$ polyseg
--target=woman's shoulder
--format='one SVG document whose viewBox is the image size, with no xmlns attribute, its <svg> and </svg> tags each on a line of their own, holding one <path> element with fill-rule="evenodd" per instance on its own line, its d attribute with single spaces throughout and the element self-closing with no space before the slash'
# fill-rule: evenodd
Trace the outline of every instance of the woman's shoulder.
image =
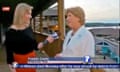
<svg viewBox="0 0 120 72">
<path fill-rule="evenodd" d="M 11 28 L 7 28 L 5 32 L 6 37 L 7 36 L 10 36 L 17 33 L 16 32 L 15 30 Z"/>
<path fill-rule="evenodd" d="M 14 34 L 19 32 L 21 30 L 19 30 L 15 27 L 13 26 L 11 26 L 7 28 L 6 33 L 7 34 Z"/>
<path fill-rule="evenodd" d="M 16 29 L 9 27 L 6 29 L 6 33 L 8 34 L 11 33 L 16 32 Z"/>
<path fill-rule="evenodd" d="M 22 29 L 18 29 L 20 28 L 14 25 L 11 25 L 8 29 L 8 30 L 17 31 L 21 30 Z"/>
<path fill-rule="evenodd" d="M 17 27 L 14 25 L 10 26 L 8 29 L 8 31 L 17 32 L 22 32 L 30 28 L 31 27 L 21 28 Z"/>
</svg>

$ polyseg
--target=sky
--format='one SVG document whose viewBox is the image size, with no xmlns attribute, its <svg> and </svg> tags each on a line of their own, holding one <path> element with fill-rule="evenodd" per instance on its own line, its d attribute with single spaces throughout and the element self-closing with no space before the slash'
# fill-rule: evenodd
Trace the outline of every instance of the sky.
<svg viewBox="0 0 120 72">
<path fill-rule="evenodd" d="M 119 20 L 120 18 L 120 11 L 119 6 L 120 0 L 64 0 L 64 7 L 65 9 L 70 7 L 79 6 L 83 8 L 85 12 L 86 16 L 86 20 L 90 22 L 91 21 L 96 21 L 97 22 L 98 21 L 109 22 L 107 21 L 112 22 L 120 22 Z"/>
</svg>

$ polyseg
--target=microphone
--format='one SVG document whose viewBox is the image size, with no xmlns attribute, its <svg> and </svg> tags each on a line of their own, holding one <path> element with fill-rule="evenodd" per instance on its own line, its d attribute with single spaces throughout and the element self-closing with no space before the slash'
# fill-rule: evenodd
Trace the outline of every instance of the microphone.
<svg viewBox="0 0 120 72">
<path fill-rule="evenodd" d="M 42 45 L 45 45 L 49 43 L 48 40 L 44 40 L 42 43 L 44 44 Z"/>
<path fill-rule="evenodd" d="M 55 32 L 54 31 L 51 35 L 54 39 L 58 39 L 59 37 L 57 33 Z"/>
<path fill-rule="evenodd" d="M 57 33 L 56 32 L 52 32 L 54 33 L 50 34 L 54 39 L 58 39 L 59 37 Z M 44 44 L 42 45 L 45 45 L 49 43 L 48 40 L 44 40 L 42 43 Z"/>
</svg>

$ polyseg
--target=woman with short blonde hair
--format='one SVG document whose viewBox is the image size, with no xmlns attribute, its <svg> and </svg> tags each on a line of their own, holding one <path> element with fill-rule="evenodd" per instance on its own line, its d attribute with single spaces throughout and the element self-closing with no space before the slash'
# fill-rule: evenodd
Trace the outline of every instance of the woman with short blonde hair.
<svg viewBox="0 0 120 72">
<path fill-rule="evenodd" d="M 68 8 L 66 11 L 67 18 L 66 19 L 68 27 L 71 29 L 67 34 L 64 41 L 63 46 L 63 50 L 60 54 L 56 54 L 56 57 L 60 56 L 65 57 L 82 57 L 87 56 L 94 57 L 95 55 L 95 43 L 94 38 L 91 32 L 86 29 L 84 25 L 85 25 L 85 15 L 84 10 L 80 7 L 70 7 L 72 8 Z M 60 71 L 62 72 L 90 72 L 90 70 L 88 69 L 82 69 L 78 68 L 72 69 L 65 69 L 65 68 Z M 84 63 L 84 61 L 81 61 L 81 63 Z"/>
</svg>

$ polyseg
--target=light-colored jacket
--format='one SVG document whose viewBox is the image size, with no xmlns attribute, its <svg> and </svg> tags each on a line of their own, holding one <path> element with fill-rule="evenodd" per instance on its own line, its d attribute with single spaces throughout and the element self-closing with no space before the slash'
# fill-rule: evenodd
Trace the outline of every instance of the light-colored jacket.
<svg viewBox="0 0 120 72">
<path fill-rule="evenodd" d="M 83 25 L 82 27 L 80 27 L 76 33 L 72 36 L 72 30 L 68 32 L 68 33 L 64 41 L 63 45 L 63 49 L 62 53 L 61 53 L 63 57 L 82 57 L 87 56 L 94 57 L 95 55 L 95 43 L 92 33 L 91 35 L 91 31 L 90 33 Z M 75 69 L 77 70 L 73 69 L 62 69 L 62 72 L 89 72 L 89 70 L 87 69 Z"/>
</svg>

